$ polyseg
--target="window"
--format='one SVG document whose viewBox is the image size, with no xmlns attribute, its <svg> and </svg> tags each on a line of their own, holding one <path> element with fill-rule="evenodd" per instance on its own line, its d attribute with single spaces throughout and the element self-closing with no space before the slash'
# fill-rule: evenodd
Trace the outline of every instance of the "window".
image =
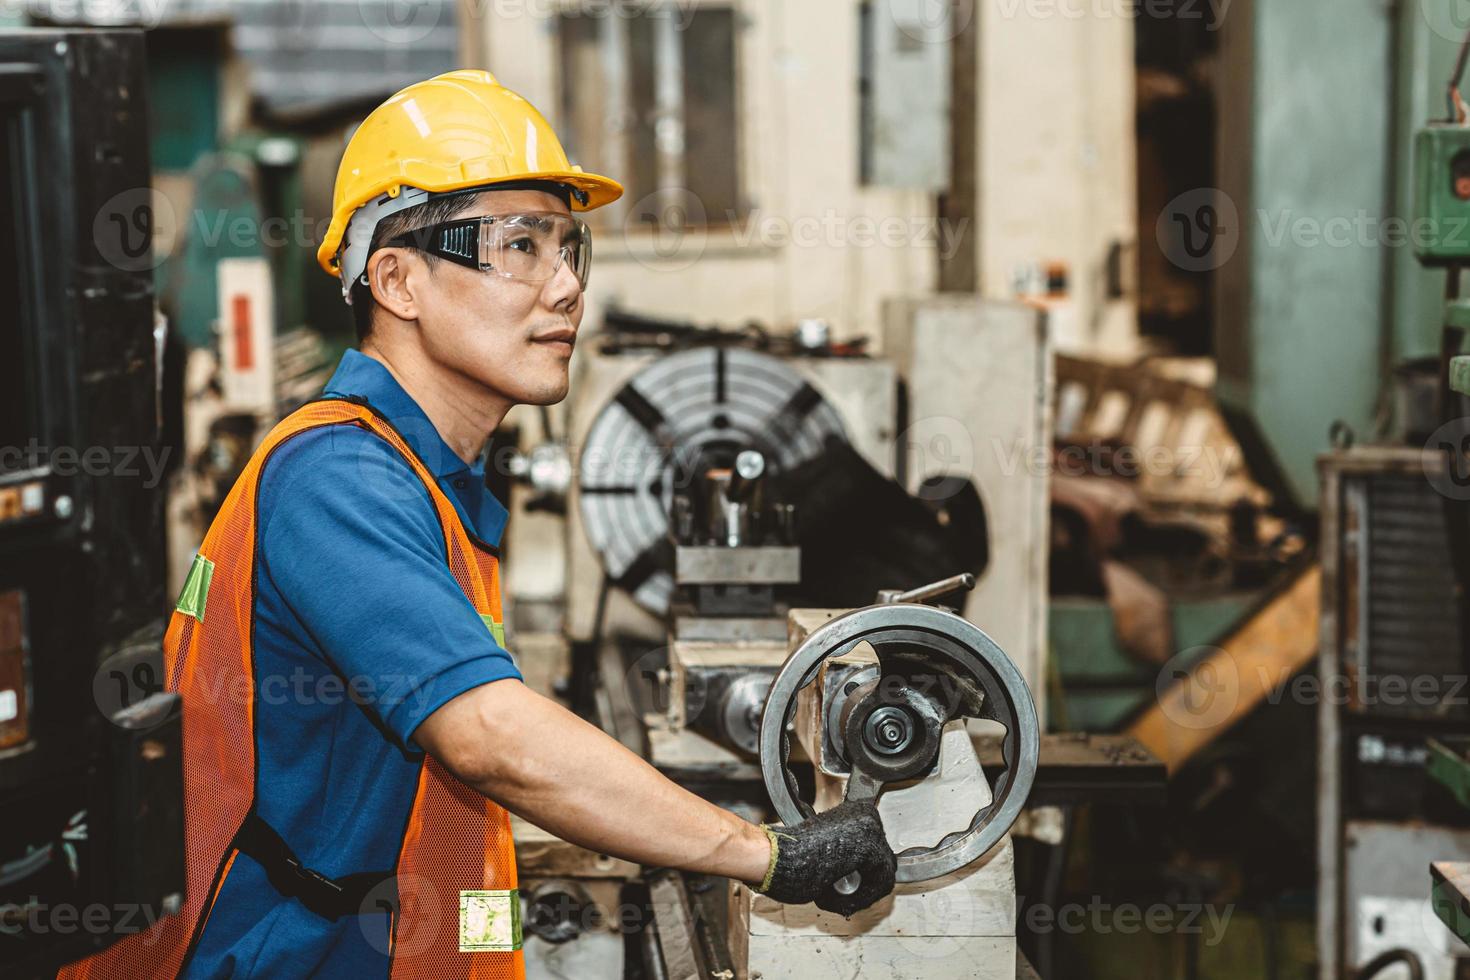
<svg viewBox="0 0 1470 980">
<path fill-rule="evenodd" d="M 563 135 L 572 158 L 584 167 L 616 177 L 625 184 L 627 227 L 650 222 L 717 225 L 735 221 L 742 211 L 739 171 L 736 71 L 737 12 L 729 6 L 668 4 L 602 13 L 566 11 L 558 19 Z"/>
</svg>

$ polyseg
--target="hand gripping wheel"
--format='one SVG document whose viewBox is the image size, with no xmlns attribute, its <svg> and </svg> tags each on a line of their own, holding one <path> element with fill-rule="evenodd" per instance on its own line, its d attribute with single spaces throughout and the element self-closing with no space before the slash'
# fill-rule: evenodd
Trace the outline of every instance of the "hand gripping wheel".
<svg viewBox="0 0 1470 980">
<path fill-rule="evenodd" d="M 827 734 L 851 764 L 845 799 L 876 799 L 886 784 L 922 778 L 934 770 L 944 723 L 960 718 L 981 718 L 999 722 L 1006 730 L 1002 743 L 1003 771 L 992 775 L 992 799 L 978 799 L 970 825 L 947 834 L 932 847 L 909 847 L 898 853 L 896 877 L 900 883 L 934 879 L 969 864 L 999 842 L 1013 824 L 1027 800 L 1038 766 L 1040 735 L 1035 705 L 1019 669 L 990 637 L 962 617 L 938 608 L 901 601 L 861 608 L 838 617 L 818 628 L 787 658 L 772 684 L 761 720 L 759 747 L 763 779 L 780 820 L 791 824 L 814 814 L 813 806 L 802 800 L 789 764 L 790 731 L 800 690 L 816 680 L 821 663 L 867 642 L 877 654 L 878 665 L 862 671 L 844 686 L 846 700 L 826 718 Z M 857 883 L 844 881 L 838 889 L 850 892 Z"/>
</svg>

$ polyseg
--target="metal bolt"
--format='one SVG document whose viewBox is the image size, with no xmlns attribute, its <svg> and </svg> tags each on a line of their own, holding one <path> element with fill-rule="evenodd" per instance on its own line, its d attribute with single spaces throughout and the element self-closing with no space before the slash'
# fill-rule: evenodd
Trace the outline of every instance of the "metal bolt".
<svg viewBox="0 0 1470 980">
<path fill-rule="evenodd" d="M 735 471 L 741 477 L 748 480 L 758 479 L 764 473 L 766 462 L 764 456 L 757 450 L 743 450 L 737 455 L 734 466 Z"/>
<path fill-rule="evenodd" d="M 870 714 L 864 725 L 864 736 L 868 744 L 874 751 L 887 755 L 899 754 L 911 744 L 914 732 L 912 719 L 901 709 L 891 706 L 885 706 L 877 709 Z"/>
</svg>

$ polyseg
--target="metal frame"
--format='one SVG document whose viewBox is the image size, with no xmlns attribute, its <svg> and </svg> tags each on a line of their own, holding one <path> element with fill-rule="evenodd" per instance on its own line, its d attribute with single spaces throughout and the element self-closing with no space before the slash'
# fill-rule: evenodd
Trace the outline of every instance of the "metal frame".
<svg viewBox="0 0 1470 980">
<path fill-rule="evenodd" d="M 996 778 L 993 801 L 978 810 L 969 829 L 948 836 L 934 848 L 912 849 L 899 854 L 896 878 L 899 882 L 927 881 L 963 867 L 987 852 L 1005 836 L 1025 805 L 1039 765 L 1040 729 L 1034 702 L 1019 670 L 999 646 L 979 628 L 959 616 L 937 608 L 904 603 L 865 607 L 838 617 L 818 628 L 786 660 L 772 685 L 761 721 L 760 752 L 762 774 L 775 810 L 785 823 L 797 822 L 811 815 L 811 808 L 799 800 L 787 762 L 789 751 L 787 728 L 795 715 L 798 691 L 812 682 L 824 660 L 845 654 L 864 641 L 881 650 L 887 643 L 918 647 L 966 670 L 985 690 L 985 716 L 1004 722 L 1007 730 L 1002 749 L 1008 771 Z"/>
<path fill-rule="evenodd" d="M 1424 479 L 1432 468 L 1444 465 L 1442 453 L 1406 447 L 1362 447 L 1319 455 L 1322 591 L 1318 669 L 1322 690 L 1327 691 L 1351 660 L 1361 680 L 1367 676 L 1363 668 L 1369 626 L 1366 601 L 1360 597 L 1354 622 L 1348 622 L 1343 606 L 1348 590 L 1343 575 L 1356 575 L 1360 583 L 1371 581 L 1366 543 L 1370 518 L 1365 493 L 1349 481 L 1370 476 L 1410 476 Z M 1342 757 L 1342 707 L 1323 696 L 1318 707 L 1318 772 L 1317 845 L 1318 886 L 1317 941 L 1320 980 L 1342 980 L 1347 963 L 1346 880 Z"/>
</svg>

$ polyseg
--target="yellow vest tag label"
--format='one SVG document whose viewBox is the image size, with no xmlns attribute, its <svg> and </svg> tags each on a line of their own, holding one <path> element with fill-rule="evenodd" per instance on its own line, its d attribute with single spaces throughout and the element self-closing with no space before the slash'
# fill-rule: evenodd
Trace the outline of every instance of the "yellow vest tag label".
<svg viewBox="0 0 1470 980">
<path fill-rule="evenodd" d="M 513 952 L 522 948 L 521 912 L 518 889 L 504 890 L 473 890 L 460 892 L 459 921 L 459 952 Z"/>
</svg>

